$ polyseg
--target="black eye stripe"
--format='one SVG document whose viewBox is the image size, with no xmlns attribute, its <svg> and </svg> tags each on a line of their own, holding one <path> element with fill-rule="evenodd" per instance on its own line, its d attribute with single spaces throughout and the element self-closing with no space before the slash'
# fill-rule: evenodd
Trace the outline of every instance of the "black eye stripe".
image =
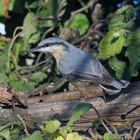
<svg viewBox="0 0 140 140">
<path fill-rule="evenodd" d="M 41 48 L 50 47 L 54 45 L 61 45 L 65 46 L 67 45 L 63 42 L 53 42 L 49 43 L 45 43 L 42 45 L 38 46 L 38 48 Z"/>
</svg>

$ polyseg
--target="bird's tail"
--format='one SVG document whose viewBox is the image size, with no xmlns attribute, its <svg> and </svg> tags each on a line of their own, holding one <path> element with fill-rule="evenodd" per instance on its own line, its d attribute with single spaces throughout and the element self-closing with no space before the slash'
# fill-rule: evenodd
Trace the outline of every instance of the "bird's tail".
<svg viewBox="0 0 140 140">
<path fill-rule="evenodd" d="M 129 82 L 124 80 L 120 80 L 120 81 L 113 79 L 111 86 L 108 86 L 100 85 L 107 94 L 112 95 L 116 94 L 121 91 L 122 88 L 126 88 L 129 84 Z"/>
<path fill-rule="evenodd" d="M 121 80 L 119 81 L 114 79 L 112 83 L 112 87 L 113 86 L 118 89 L 125 88 L 129 85 L 129 82 L 125 80 Z"/>
</svg>

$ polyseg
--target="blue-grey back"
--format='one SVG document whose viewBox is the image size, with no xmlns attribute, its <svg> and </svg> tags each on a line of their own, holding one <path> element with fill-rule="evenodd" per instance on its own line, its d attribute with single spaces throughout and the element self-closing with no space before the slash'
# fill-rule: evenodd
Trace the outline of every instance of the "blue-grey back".
<svg viewBox="0 0 140 140">
<path fill-rule="evenodd" d="M 102 76 L 104 72 L 106 75 L 110 75 L 109 74 L 106 70 L 97 59 L 86 52 L 79 49 L 68 43 L 69 48 L 68 46 L 65 51 L 64 54 L 61 59 L 59 65 L 60 72 L 65 75 L 69 74 L 76 71 L 76 72 L 88 74 L 89 75 Z"/>
</svg>

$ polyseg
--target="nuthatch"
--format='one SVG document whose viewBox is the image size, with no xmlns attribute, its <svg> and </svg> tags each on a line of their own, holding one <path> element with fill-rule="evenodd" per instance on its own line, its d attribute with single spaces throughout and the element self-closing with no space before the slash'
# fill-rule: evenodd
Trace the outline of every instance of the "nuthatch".
<svg viewBox="0 0 140 140">
<path fill-rule="evenodd" d="M 117 80 L 109 74 L 109 73 L 104 67 L 97 59 L 86 52 L 75 47 L 71 44 L 65 41 L 61 38 L 55 37 L 50 37 L 40 42 L 38 46 L 31 50 L 31 52 L 48 52 L 52 54 L 55 58 L 57 63 L 58 68 L 60 72 L 69 82 L 74 81 L 83 81 L 88 82 L 95 83 L 99 85 L 110 95 L 112 95 L 118 93 L 122 88 L 126 88 L 130 82 L 122 80 L 119 81 Z"/>
</svg>

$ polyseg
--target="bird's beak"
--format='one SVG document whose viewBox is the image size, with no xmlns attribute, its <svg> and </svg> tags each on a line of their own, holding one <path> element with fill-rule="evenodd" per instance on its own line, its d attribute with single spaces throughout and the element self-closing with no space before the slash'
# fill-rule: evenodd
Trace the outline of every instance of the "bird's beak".
<svg viewBox="0 0 140 140">
<path fill-rule="evenodd" d="M 29 50 L 31 51 L 29 52 L 35 52 L 39 51 L 37 47 Z"/>
<path fill-rule="evenodd" d="M 53 47 L 42 47 L 38 46 L 30 50 L 32 52 L 45 52 L 43 53 L 47 52 L 50 53 L 54 52 L 54 51 Z"/>
</svg>

